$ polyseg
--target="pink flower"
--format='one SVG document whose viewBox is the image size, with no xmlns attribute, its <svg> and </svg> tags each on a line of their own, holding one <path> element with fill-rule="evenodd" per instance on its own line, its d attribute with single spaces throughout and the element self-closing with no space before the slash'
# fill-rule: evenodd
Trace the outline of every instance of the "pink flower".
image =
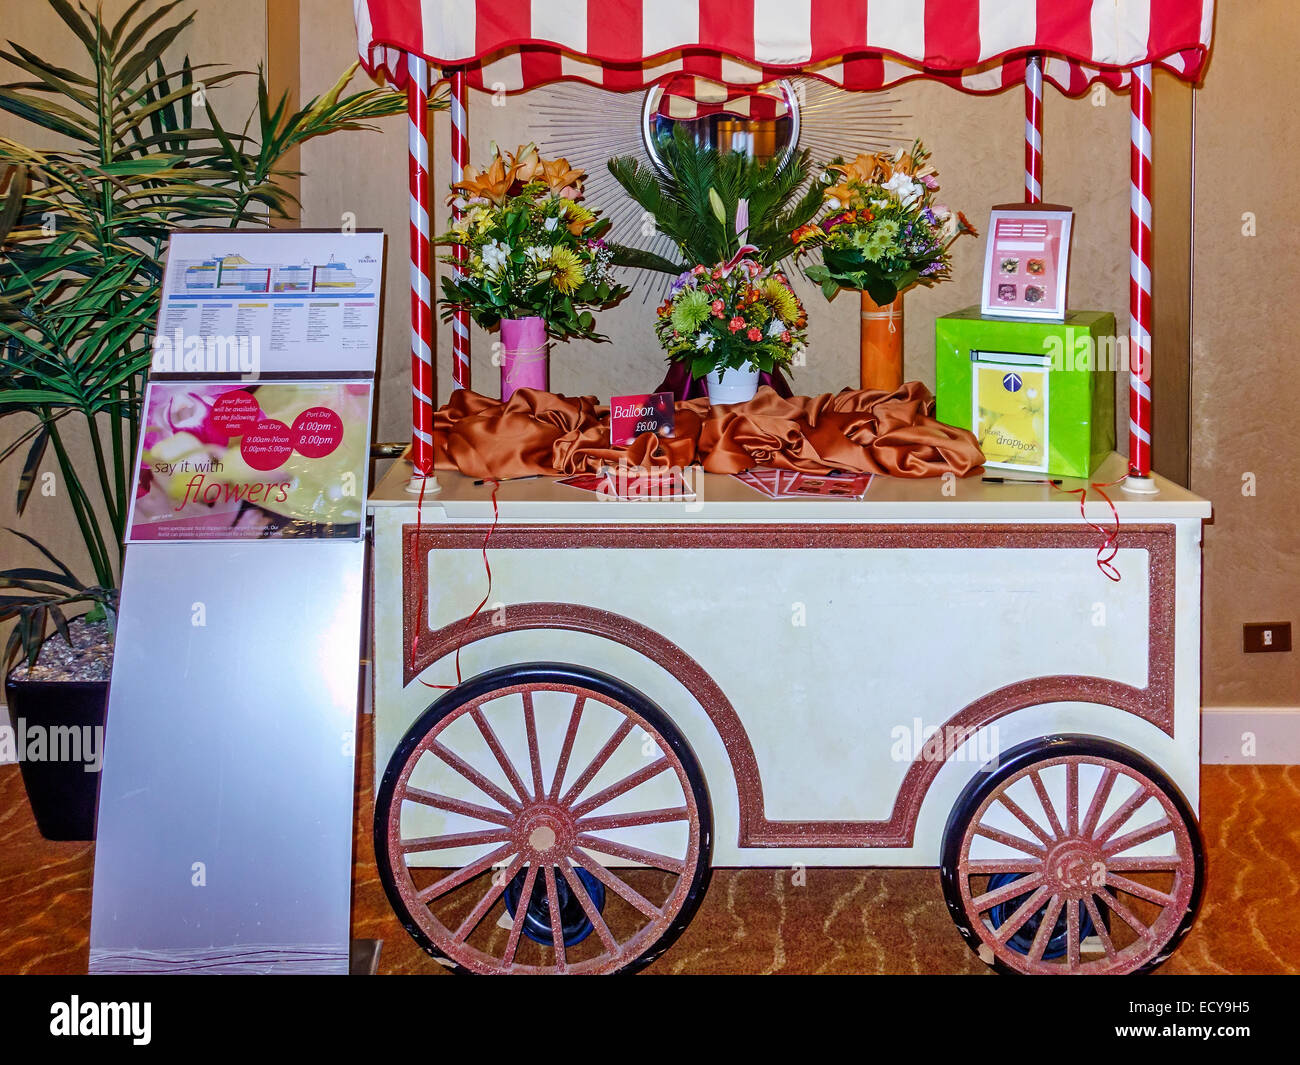
<svg viewBox="0 0 1300 1065">
<path fill-rule="evenodd" d="M 787 330 L 781 333 L 780 336 L 782 343 L 789 344 L 791 341 L 791 333 Z"/>
<path fill-rule="evenodd" d="M 712 314 L 716 317 L 720 318 L 724 316 L 724 302 L 720 299 L 715 299 L 711 305 Z"/>
<path fill-rule="evenodd" d="M 706 273 L 707 268 L 702 265 L 696 265 L 691 272 L 695 276 L 700 276 Z"/>
<path fill-rule="evenodd" d="M 761 330 L 756 327 L 751 327 L 746 334 L 750 341 L 757 342 L 761 340 L 763 335 Z"/>
<path fill-rule="evenodd" d="M 163 414 L 166 426 L 173 433 L 188 432 L 204 444 L 227 446 L 230 434 L 212 423 L 212 407 L 217 398 L 224 393 L 241 389 L 243 385 L 223 386 L 198 387 L 189 391 L 172 395 Z"/>
<path fill-rule="evenodd" d="M 733 317 L 729 323 L 729 330 L 734 333 L 744 329 L 746 324 L 742 317 Z"/>
</svg>

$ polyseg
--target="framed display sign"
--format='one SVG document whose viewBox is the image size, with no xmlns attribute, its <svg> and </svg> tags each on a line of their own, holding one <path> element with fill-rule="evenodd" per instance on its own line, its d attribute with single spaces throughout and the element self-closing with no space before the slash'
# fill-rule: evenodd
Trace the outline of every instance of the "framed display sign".
<svg viewBox="0 0 1300 1065">
<path fill-rule="evenodd" d="M 999 205 L 992 208 L 988 230 L 981 311 L 984 315 L 996 317 L 1059 320 L 1065 316 L 1069 248 L 1073 213 L 1069 207 L 1045 205 Z"/>
</svg>

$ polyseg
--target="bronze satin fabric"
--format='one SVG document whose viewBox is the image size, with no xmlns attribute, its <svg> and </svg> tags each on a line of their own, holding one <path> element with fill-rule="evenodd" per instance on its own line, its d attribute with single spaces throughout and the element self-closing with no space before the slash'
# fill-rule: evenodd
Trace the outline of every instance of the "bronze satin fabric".
<svg viewBox="0 0 1300 1065">
<path fill-rule="evenodd" d="M 851 390 L 817 396 L 782 398 L 765 385 L 750 402 L 716 407 L 703 398 L 676 403 L 674 437 L 661 438 L 647 432 L 625 449 L 610 445 L 607 406 L 597 404 L 594 397 L 570 397 L 521 388 L 505 403 L 462 389 L 434 414 L 434 468 L 453 469 L 480 479 L 593 472 L 618 462 L 658 467 L 702 465 L 707 472 L 729 474 L 762 465 L 822 474 L 834 469 L 912 478 L 939 476 L 948 472 L 965 477 L 980 468 L 985 460 L 972 433 L 935 421 L 933 396 L 920 382 L 908 382 L 894 392 Z"/>
</svg>

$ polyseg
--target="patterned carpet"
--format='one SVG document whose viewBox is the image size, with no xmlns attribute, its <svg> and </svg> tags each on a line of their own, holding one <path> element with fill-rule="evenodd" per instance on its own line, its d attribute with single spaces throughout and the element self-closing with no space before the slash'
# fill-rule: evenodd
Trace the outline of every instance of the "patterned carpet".
<svg viewBox="0 0 1300 1065">
<path fill-rule="evenodd" d="M 791 885 L 789 870 L 718 870 L 698 914 L 676 945 L 647 971 L 654 973 L 987 973 L 964 944 L 946 912 L 936 870 L 809 869 L 806 884 Z M 1203 772 L 1202 818 L 1210 869 L 1208 890 L 1198 923 L 1161 973 L 1300 973 L 1300 767 L 1207 766 Z M 49 842 L 38 836 L 16 766 L 2 766 L 0 780 L 0 973 L 83 973 L 87 962 L 93 844 Z M 390 910 L 377 877 L 369 837 L 371 804 L 368 786 L 359 786 L 354 899 L 354 937 L 382 939 L 381 973 L 445 973 L 404 932 Z M 369 750 L 363 748 L 357 780 L 370 781 Z"/>
</svg>

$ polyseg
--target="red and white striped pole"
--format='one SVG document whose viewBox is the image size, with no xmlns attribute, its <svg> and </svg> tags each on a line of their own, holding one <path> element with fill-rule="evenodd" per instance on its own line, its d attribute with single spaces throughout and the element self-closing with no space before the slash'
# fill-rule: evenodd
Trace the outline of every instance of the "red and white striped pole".
<svg viewBox="0 0 1300 1065">
<path fill-rule="evenodd" d="M 468 95 L 466 79 L 463 68 L 449 72 L 452 151 L 452 181 L 463 181 L 465 168 L 469 160 L 468 117 Z M 470 388 L 470 316 L 466 309 L 457 309 L 453 321 L 453 387 L 458 388 Z M 468 247 L 457 243 L 454 247 L 456 276 L 460 277 L 460 265 L 468 260 Z M 457 207 L 454 214 L 458 220 L 463 212 Z"/>
<path fill-rule="evenodd" d="M 410 284 L 411 317 L 412 443 L 410 457 L 417 476 L 412 480 L 423 483 L 423 476 L 433 472 L 433 415 L 435 391 L 435 370 L 433 360 L 434 321 L 431 288 L 433 271 L 430 233 L 428 107 L 429 72 L 427 60 L 408 54 L 407 105 L 408 109 Z"/>
<path fill-rule="evenodd" d="M 1042 202 L 1042 183 L 1043 167 L 1042 144 L 1043 118 L 1043 79 L 1040 57 L 1032 56 L 1027 61 L 1025 75 L 1025 202 L 1032 204 Z"/>
<path fill-rule="evenodd" d="M 1156 490 L 1150 478 L 1151 462 L 1152 397 L 1151 384 L 1152 350 L 1152 65 L 1144 64 L 1133 69 L 1131 80 L 1131 180 L 1130 329 L 1129 333 L 1130 385 L 1129 457 L 1128 476 L 1123 485 L 1128 491 L 1152 492 Z"/>
</svg>

